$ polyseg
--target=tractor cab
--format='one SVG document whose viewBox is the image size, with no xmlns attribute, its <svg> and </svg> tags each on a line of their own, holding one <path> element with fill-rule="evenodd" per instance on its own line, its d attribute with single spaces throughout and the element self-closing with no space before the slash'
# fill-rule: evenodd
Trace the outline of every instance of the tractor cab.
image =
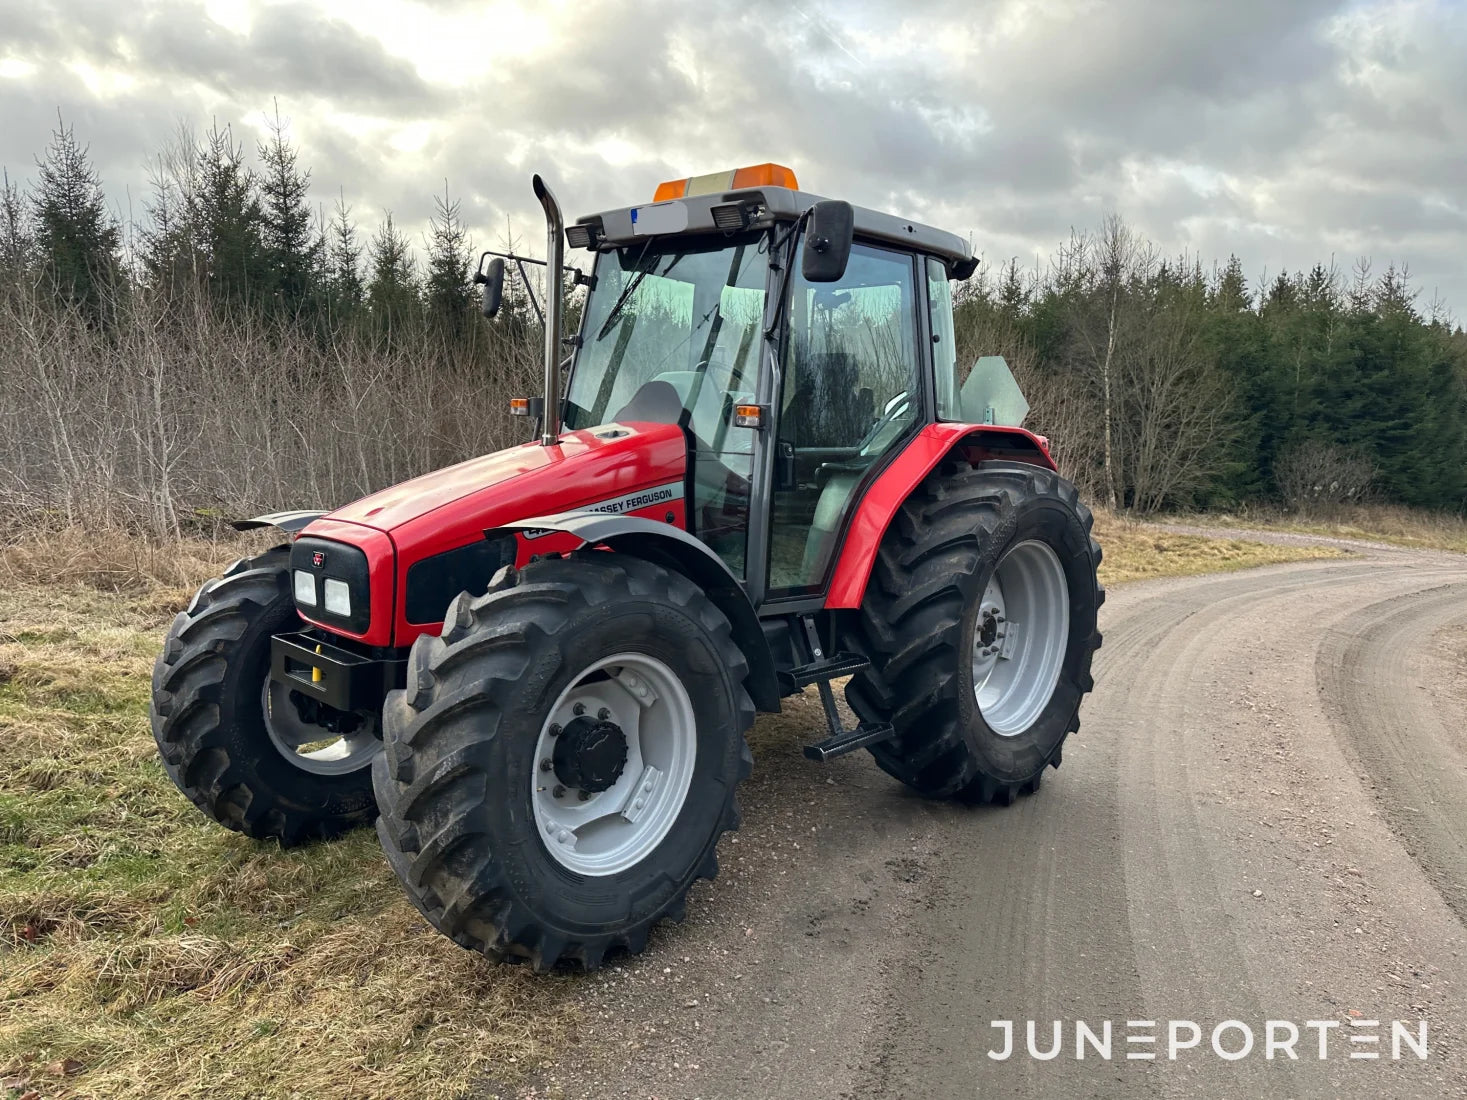
<svg viewBox="0 0 1467 1100">
<path fill-rule="evenodd" d="M 558 440 L 566 433 L 642 423 L 679 424 L 687 437 L 686 530 L 714 550 L 757 604 L 819 594 L 832 572 L 847 518 L 866 484 L 925 424 L 984 420 L 962 406 L 989 399 L 1007 371 L 964 394 L 958 375 L 950 280 L 967 278 L 977 265 L 965 240 L 948 232 L 801 191 L 790 168 L 766 164 L 661 184 L 652 202 L 584 216 L 564 232 L 567 242 L 592 254 L 579 332 L 571 339 L 563 402 L 542 434 Z M 500 300 L 503 264 L 483 279 L 490 313 Z M 520 401 L 518 410 L 544 412 L 544 402 Z"/>
</svg>

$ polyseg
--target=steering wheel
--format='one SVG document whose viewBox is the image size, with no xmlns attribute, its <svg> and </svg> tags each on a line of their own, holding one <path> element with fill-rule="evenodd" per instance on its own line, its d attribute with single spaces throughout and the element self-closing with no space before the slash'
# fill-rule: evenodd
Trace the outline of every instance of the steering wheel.
<svg viewBox="0 0 1467 1100">
<path fill-rule="evenodd" d="M 910 403 L 906 391 L 902 391 L 889 401 L 883 412 L 859 443 L 853 456 L 847 459 L 822 462 L 816 470 L 817 483 L 823 486 L 828 478 L 835 473 L 863 473 L 868 467 L 870 457 L 876 452 L 872 449 L 882 438 L 883 433 L 909 409 Z"/>
<path fill-rule="evenodd" d="M 857 455 L 868 456 L 868 449 L 880 439 L 883 431 L 893 423 L 910 408 L 910 401 L 906 391 L 901 391 L 888 402 L 883 412 L 857 446 Z"/>
</svg>

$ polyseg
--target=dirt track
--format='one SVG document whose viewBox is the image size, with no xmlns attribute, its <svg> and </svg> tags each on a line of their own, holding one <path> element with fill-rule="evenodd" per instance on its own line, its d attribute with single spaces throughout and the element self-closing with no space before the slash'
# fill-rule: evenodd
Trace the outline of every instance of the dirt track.
<svg viewBox="0 0 1467 1100">
<path fill-rule="evenodd" d="M 821 766 L 804 761 L 784 722 L 815 726 L 819 713 L 809 701 L 756 730 L 757 770 L 745 791 L 745 831 L 721 847 L 724 875 L 695 893 L 687 924 L 662 931 L 646 956 L 576 983 L 589 1025 L 575 1048 L 522 1095 L 577 1097 L 778 1097 L 1467 1096 L 1467 558 L 1370 547 L 1347 559 L 1126 586 L 1113 591 L 1102 618 L 1106 638 L 1083 728 L 1039 793 L 1006 809 L 971 809 L 910 798 L 862 753 Z M 1262 1058 L 1264 1020 L 1347 1020 L 1429 1020 L 1430 1059 L 1389 1061 L 1389 1027 L 1382 1031 L 1383 1061 L 1349 1060 L 1341 1026 L 1323 1063 L 1306 1029 L 1297 1062 Z M 1059 1059 L 990 1061 L 996 1019 L 1048 1021 L 1114 1021 L 1114 1059 L 1075 1061 L 1071 1023 Z M 1203 1025 L 1203 1050 L 1153 1062 L 1125 1060 L 1126 1020 L 1175 1020 Z M 1210 1026 L 1230 1018 L 1253 1025 L 1260 1053 L 1231 1063 L 1207 1052 Z"/>
</svg>

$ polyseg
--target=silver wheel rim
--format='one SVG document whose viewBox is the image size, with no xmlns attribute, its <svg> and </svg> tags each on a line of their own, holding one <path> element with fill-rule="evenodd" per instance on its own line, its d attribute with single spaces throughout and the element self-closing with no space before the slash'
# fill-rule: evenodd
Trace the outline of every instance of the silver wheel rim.
<svg viewBox="0 0 1467 1100">
<path fill-rule="evenodd" d="M 333 776 L 351 773 L 369 765 L 382 744 L 375 732 L 375 720 L 366 719 L 358 729 L 347 735 L 336 734 L 301 719 L 296 706 L 289 699 L 290 687 L 267 677 L 262 687 L 262 707 L 266 731 L 276 748 L 287 761 L 305 771 L 322 776 Z"/>
<path fill-rule="evenodd" d="M 690 788 L 696 756 L 696 725 L 691 698 L 677 675 L 663 661 L 641 653 L 620 653 L 598 661 L 584 669 L 557 698 L 537 740 L 531 784 L 531 800 L 537 829 L 550 855 L 565 868 L 589 876 L 613 875 L 642 861 L 663 841 L 680 814 Z M 626 762 L 613 785 L 592 794 L 564 786 L 551 766 L 557 736 L 578 715 L 602 716 L 620 726 L 627 744 Z"/>
<path fill-rule="evenodd" d="M 1052 697 L 1062 666 L 1069 635 L 1069 599 L 1065 574 L 1059 558 L 1046 543 L 1027 540 L 1012 547 L 998 563 L 980 601 L 972 657 L 973 692 L 984 721 L 993 732 L 1006 738 L 1022 734 L 1036 721 Z"/>
</svg>

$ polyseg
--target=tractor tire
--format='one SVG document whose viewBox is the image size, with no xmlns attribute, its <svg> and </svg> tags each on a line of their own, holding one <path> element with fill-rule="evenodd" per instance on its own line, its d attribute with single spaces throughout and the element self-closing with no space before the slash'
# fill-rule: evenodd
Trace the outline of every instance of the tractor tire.
<svg viewBox="0 0 1467 1100">
<path fill-rule="evenodd" d="M 300 626 L 289 585 L 289 547 L 277 547 L 255 558 L 239 560 L 219 578 L 204 583 L 185 611 L 176 616 L 154 667 L 150 721 L 168 775 L 201 811 L 222 825 L 257 839 L 277 838 L 283 846 L 334 836 L 371 822 L 376 815 L 370 776 L 371 759 L 381 751 L 373 718 L 348 738 L 302 722 L 284 692 L 268 683 L 271 636 Z M 310 744 L 327 744 L 311 755 Z"/>
<path fill-rule="evenodd" d="M 484 596 L 459 595 L 450 605 L 441 637 L 421 636 L 410 653 L 406 689 L 389 695 L 384 715 L 384 753 L 374 767 L 381 844 L 412 901 L 432 925 L 465 948 L 546 971 L 561 960 L 594 970 L 609 953 L 643 951 L 651 927 L 664 917 L 680 922 L 692 883 L 717 874 L 716 844 L 740 823 L 735 789 L 753 767 L 745 737 L 756 711 L 742 683 L 749 668 L 726 618 L 692 582 L 676 572 L 627 555 L 585 551 L 501 571 Z"/>
<path fill-rule="evenodd" d="M 1091 660 L 1101 641 L 1096 615 L 1105 595 L 1096 577 L 1102 551 L 1091 535 L 1093 520 L 1074 486 L 1054 472 L 1028 464 L 950 460 L 929 476 L 904 504 L 883 537 L 861 609 L 848 619 L 843 645 L 868 657 L 871 667 L 851 677 L 846 700 L 863 722 L 891 722 L 897 737 L 870 748 L 880 767 L 924 796 L 1009 805 L 1017 795 L 1037 791 L 1046 766 L 1059 767 L 1065 737 L 1078 729 L 1080 700 L 1092 689 Z"/>
</svg>

